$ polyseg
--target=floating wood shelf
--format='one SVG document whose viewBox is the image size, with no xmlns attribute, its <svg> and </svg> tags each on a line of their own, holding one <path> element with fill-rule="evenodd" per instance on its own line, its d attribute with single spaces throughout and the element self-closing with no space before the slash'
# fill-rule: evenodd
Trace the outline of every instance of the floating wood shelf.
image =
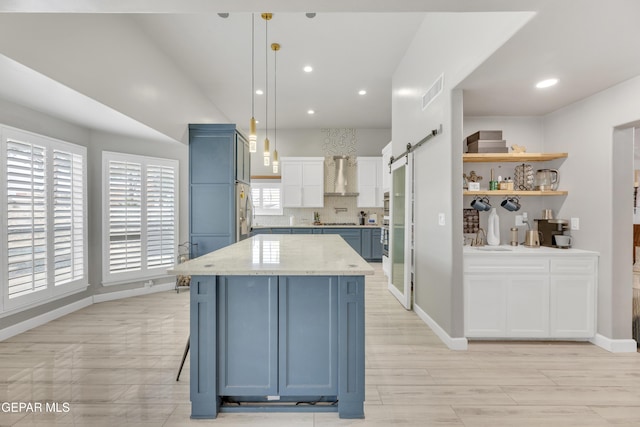
<svg viewBox="0 0 640 427">
<path fill-rule="evenodd" d="M 537 162 L 548 161 L 568 157 L 568 153 L 465 153 L 463 156 L 463 162 L 467 163 L 476 162 Z"/>
<path fill-rule="evenodd" d="M 479 191 L 464 191 L 463 194 L 465 196 L 559 196 L 568 195 L 568 191 L 539 191 L 535 190 L 531 191 L 523 190 L 481 190 Z"/>
</svg>

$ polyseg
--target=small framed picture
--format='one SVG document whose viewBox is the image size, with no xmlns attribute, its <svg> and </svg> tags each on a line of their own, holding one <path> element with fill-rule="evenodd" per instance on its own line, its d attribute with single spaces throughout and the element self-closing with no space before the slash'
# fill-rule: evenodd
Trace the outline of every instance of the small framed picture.
<svg viewBox="0 0 640 427">
<path fill-rule="evenodd" d="M 478 182 L 469 182 L 468 185 L 468 191 L 480 191 L 480 183 Z"/>
</svg>

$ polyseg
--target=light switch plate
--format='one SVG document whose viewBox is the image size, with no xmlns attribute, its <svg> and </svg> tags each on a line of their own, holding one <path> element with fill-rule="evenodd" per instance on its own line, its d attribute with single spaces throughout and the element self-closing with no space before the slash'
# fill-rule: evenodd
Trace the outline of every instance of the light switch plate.
<svg viewBox="0 0 640 427">
<path fill-rule="evenodd" d="M 579 218 L 575 217 L 571 218 L 571 230 L 579 230 Z"/>
<path fill-rule="evenodd" d="M 438 223 L 440 226 L 444 226 L 445 224 L 445 214 L 443 213 L 439 213 L 438 216 Z"/>
</svg>

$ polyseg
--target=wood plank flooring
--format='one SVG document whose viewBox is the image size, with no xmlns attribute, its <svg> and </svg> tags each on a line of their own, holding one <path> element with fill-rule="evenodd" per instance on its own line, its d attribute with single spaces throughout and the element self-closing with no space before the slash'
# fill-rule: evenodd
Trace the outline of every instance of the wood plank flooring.
<svg viewBox="0 0 640 427">
<path fill-rule="evenodd" d="M 166 292 L 94 305 L 0 343 L 0 402 L 69 402 L 69 411 L 57 413 L 11 413 L 0 411 L 0 426 L 158 426 L 173 427 L 195 425 L 228 426 L 422 426 L 510 427 L 557 426 L 640 426 L 640 354 L 612 354 L 588 343 L 471 342 L 467 352 L 450 352 L 413 312 L 405 311 L 388 292 L 380 264 L 374 264 L 376 276 L 367 277 L 366 312 L 366 403 L 364 420 L 340 420 L 336 413 L 283 414 L 222 414 L 215 420 L 190 420 L 188 361 L 179 383 L 174 380 L 188 333 L 189 292 Z"/>
</svg>

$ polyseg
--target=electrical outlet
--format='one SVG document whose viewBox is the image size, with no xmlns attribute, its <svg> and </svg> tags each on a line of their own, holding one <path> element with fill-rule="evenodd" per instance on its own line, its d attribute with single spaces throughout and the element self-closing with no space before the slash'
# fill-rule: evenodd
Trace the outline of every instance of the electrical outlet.
<svg viewBox="0 0 640 427">
<path fill-rule="evenodd" d="M 516 215 L 515 218 L 515 226 L 524 226 L 525 224 L 524 220 L 524 216 L 522 215 Z"/>
<path fill-rule="evenodd" d="M 443 213 L 439 213 L 438 216 L 438 223 L 440 226 L 444 226 L 445 224 L 445 214 Z"/>
<path fill-rule="evenodd" d="M 579 218 L 575 217 L 571 218 L 571 230 L 579 230 Z"/>
<path fill-rule="evenodd" d="M 528 213 L 526 212 L 522 212 L 523 221 L 527 222 L 526 221 L 528 220 Z"/>
</svg>

